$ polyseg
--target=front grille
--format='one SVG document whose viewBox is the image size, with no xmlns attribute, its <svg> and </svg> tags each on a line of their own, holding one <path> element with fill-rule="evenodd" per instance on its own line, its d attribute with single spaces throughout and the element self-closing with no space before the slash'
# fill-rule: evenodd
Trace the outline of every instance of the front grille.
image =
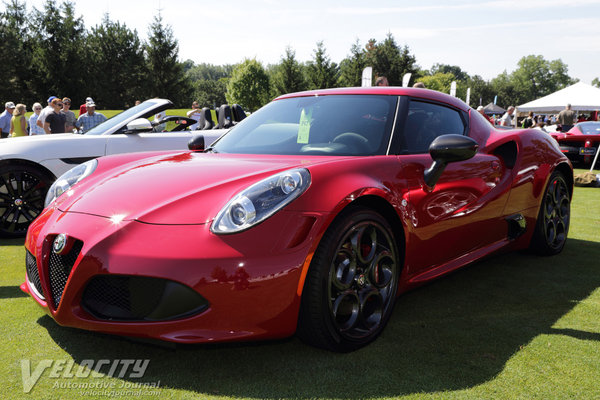
<svg viewBox="0 0 600 400">
<path fill-rule="evenodd" d="M 93 278 L 87 285 L 83 295 L 82 303 L 85 309 L 98 319 L 129 321 L 157 321 L 181 318 L 202 312 L 208 308 L 208 301 L 195 291 L 189 287 L 176 282 L 164 279 L 149 277 L 112 275 L 101 275 Z"/>
<path fill-rule="evenodd" d="M 83 242 L 76 240 L 71 249 L 67 254 L 57 254 L 52 251 L 50 253 L 48 270 L 50 287 L 54 308 L 57 309 L 61 300 L 65 285 L 75 262 L 83 246 Z"/>
<path fill-rule="evenodd" d="M 26 270 L 29 282 L 31 283 L 36 291 L 36 296 L 43 300 L 45 300 L 42 289 L 40 278 L 35 256 L 30 252 L 26 249 Z"/>
</svg>

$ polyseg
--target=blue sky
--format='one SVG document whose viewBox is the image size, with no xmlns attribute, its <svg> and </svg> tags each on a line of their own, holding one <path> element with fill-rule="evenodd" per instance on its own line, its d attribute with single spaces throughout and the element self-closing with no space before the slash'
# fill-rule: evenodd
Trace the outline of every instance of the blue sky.
<svg viewBox="0 0 600 400">
<path fill-rule="evenodd" d="M 179 43 L 181 60 L 190 59 L 197 63 L 232 64 L 254 57 L 265 64 L 278 62 L 289 44 L 294 50 L 299 61 L 309 61 L 318 41 L 323 40 L 331 59 L 337 63 L 349 54 L 351 45 L 358 39 L 363 46 L 370 39 L 383 40 L 388 32 L 392 33 L 398 44 L 408 46 L 422 68 L 429 68 L 435 63 L 458 65 L 469 74 L 491 79 L 505 70 L 513 71 L 521 57 L 531 54 L 541 55 L 548 60 L 560 59 L 568 65 L 570 75 L 587 83 L 600 76 L 600 0 L 503 0 L 459 1 L 425 0 L 414 2 L 381 0 L 374 2 L 360 1 L 270 0 L 248 1 L 237 0 L 219 1 L 169 0 L 76 0 L 76 11 L 89 27 L 99 23 L 103 14 L 108 12 L 112 20 L 119 20 L 138 32 L 141 38 L 146 38 L 148 25 L 159 8 L 165 22 L 171 25 Z"/>
</svg>

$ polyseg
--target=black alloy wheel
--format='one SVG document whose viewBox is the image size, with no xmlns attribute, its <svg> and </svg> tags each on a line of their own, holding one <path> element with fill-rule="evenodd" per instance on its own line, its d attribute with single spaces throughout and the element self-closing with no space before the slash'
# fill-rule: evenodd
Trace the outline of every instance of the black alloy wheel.
<svg viewBox="0 0 600 400">
<path fill-rule="evenodd" d="M 401 267 L 399 262 L 400 258 L 392 229 L 385 219 L 370 209 L 354 209 L 345 213 L 333 223 L 324 236 L 311 264 L 304 288 L 298 332 L 299 336 L 307 342 L 316 346 L 336 351 L 350 351 L 355 350 L 371 342 L 381 333 L 391 314 L 395 300 Z"/>
<path fill-rule="evenodd" d="M 570 204 L 571 200 L 570 191 L 565 179 L 562 173 L 555 171 L 550 178 L 542 202 L 538 216 L 535 231 L 532 238 L 531 247 L 535 252 L 541 255 L 554 255 L 561 252 L 566 242 L 570 223 Z"/>
<path fill-rule="evenodd" d="M 26 234 L 29 224 L 40 214 L 44 207 L 45 196 L 52 182 L 48 177 L 34 168 L 26 165 L 22 165 L 10 166 L 6 165 L 0 168 L 0 236 L 5 237 L 20 237 Z"/>
</svg>

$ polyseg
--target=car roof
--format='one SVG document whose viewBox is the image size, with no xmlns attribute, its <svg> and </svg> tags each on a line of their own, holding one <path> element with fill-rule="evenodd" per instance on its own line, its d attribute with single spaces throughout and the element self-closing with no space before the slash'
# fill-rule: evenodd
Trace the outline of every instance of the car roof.
<svg viewBox="0 0 600 400">
<path fill-rule="evenodd" d="M 292 93 L 279 96 L 275 100 L 298 97 L 337 95 L 374 95 L 407 96 L 442 102 L 453 106 L 464 111 L 468 111 L 470 107 L 460 99 L 438 91 L 427 89 L 385 86 L 377 87 L 356 87 L 328 89 L 314 90 Z"/>
</svg>

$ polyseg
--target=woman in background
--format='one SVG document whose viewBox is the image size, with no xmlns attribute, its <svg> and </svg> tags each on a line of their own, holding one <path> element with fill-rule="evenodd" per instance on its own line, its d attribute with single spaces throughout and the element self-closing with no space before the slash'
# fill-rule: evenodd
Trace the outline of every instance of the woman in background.
<svg viewBox="0 0 600 400">
<path fill-rule="evenodd" d="M 32 105 L 33 110 L 33 114 L 30 116 L 29 121 L 30 132 L 28 133 L 31 135 L 36 135 L 45 134 L 44 130 L 36 124 L 38 118 L 39 118 L 42 107 L 40 103 L 37 102 Z"/>
<path fill-rule="evenodd" d="M 26 107 L 24 104 L 18 103 L 11 119 L 10 132 L 10 137 L 27 136 L 27 122 L 25 116 L 26 111 Z"/>
</svg>

